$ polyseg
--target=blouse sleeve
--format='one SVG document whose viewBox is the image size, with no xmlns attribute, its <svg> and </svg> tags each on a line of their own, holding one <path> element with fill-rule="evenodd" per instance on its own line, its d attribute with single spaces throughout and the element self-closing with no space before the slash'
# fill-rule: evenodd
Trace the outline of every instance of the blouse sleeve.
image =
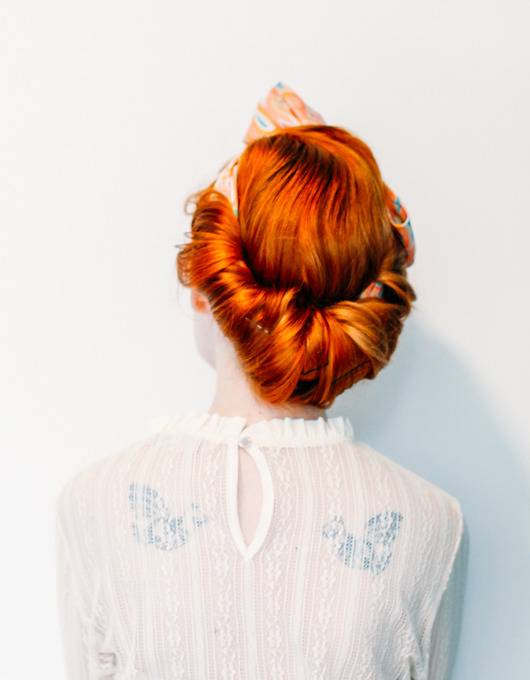
<svg viewBox="0 0 530 680">
<path fill-rule="evenodd" d="M 456 656 L 460 632 L 466 565 L 466 556 L 467 550 L 465 537 L 462 533 L 447 583 L 442 595 L 433 623 L 430 639 L 430 644 L 428 680 L 450 680 Z"/>
<path fill-rule="evenodd" d="M 88 680 L 89 676 L 88 663 L 88 628 L 86 618 L 83 612 L 76 584 L 76 578 L 66 539 L 59 519 L 57 519 L 56 526 L 57 588 L 60 629 L 63 648 L 63 656 L 68 680 Z"/>
<path fill-rule="evenodd" d="M 67 485 L 58 499 L 56 511 L 56 586 L 60 633 L 67 680 L 88 680 L 94 677 L 112 678 L 116 662 L 116 655 L 106 647 L 105 633 L 106 629 L 101 622 L 99 573 L 83 546 L 82 536 L 86 528 L 81 519 L 74 498 L 80 494 L 70 494 L 70 485 Z"/>
</svg>

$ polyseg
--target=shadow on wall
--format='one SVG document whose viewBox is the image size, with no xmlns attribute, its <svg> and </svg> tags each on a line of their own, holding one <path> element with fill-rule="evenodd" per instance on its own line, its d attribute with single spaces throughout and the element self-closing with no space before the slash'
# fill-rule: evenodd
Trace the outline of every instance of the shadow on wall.
<svg viewBox="0 0 530 680">
<path fill-rule="evenodd" d="M 468 556 L 461 629 L 453 680 L 497 680 L 501 677 L 524 680 L 528 669 L 513 667 L 514 659 L 520 658 L 521 646 L 530 641 L 530 605 L 528 544 L 530 535 L 529 484 L 527 472 L 521 464 L 522 454 L 496 419 L 494 405 L 487 402 L 476 379 L 471 376 L 464 363 L 436 338 L 432 336 L 411 317 L 406 324 L 391 362 L 374 380 L 360 383 L 337 399 L 329 415 L 346 414 L 353 423 L 355 439 L 366 442 L 385 455 L 444 489 L 459 500 L 464 514 Z"/>
</svg>

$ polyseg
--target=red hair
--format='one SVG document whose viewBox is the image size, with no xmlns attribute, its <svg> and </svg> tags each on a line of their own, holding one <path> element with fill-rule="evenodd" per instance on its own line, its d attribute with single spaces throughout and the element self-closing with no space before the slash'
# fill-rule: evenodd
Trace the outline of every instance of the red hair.
<svg viewBox="0 0 530 680">
<path fill-rule="evenodd" d="M 183 285 L 199 289 L 209 300 L 212 312 L 223 334 L 232 341 L 242 366 L 259 398 L 271 403 L 297 402 L 328 409 L 338 395 L 363 378 L 373 379 L 389 361 L 416 296 L 406 277 L 406 251 L 397 232 L 391 225 L 388 212 L 390 195 L 371 150 L 363 141 L 342 127 L 323 125 L 306 125 L 285 128 L 251 142 L 240 155 L 237 173 L 238 217 L 226 197 L 210 185 L 188 197 L 185 204 L 194 203 L 189 243 L 178 246 L 177 277 Z M 377 279 L 383 285 L 383 297 L 358 298 L 364 288 Z"/>
</svg>

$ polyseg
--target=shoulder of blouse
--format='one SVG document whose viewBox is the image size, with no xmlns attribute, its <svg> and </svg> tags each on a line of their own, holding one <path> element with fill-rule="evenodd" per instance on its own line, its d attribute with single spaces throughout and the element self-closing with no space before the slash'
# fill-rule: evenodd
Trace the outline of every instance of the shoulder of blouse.
<svg viewBox="0 0 530 680">
<path fill-rule="evenodd" d="M 355 449 L 356 456 L 363 459 L 367 465 L 380 466 L 384 467 L 386 473 L 391 475 L 394 480 L 399 482 L 403 489 L 410 496 L 417 498 L 428 498 L 436 509 L 439 520 L 447 525 L 460 540 L 464 526 L 464 519 L 461 505 L 459 500 L 445 489 L 382 453 L 364 441 L 357 441 Z"/>
<path fill-rule="evenodd" d="M 435 493 L 440 493 L 448 498 L 450 494 L 438 485 L 403 465 L 394 459 L 384 454 L 366 442 L 357 440 L 358 453 L 370 458 L 374 461 L 378 461 L 386 466 L 390 466 L 395 473 L 404 477 L 408 478 L 411 482 L 423 487 Z"/>
<path fill-rule="evenodd" d="M 122 468 L 126 468 L 138 457 L 159 449 L 166 442 L 173 447 L 176 439 L 182 443 L 200 440 L 231 443 L 247 439 L 260 446 L 281 446 L 287 452 L 309 447 L 318 447 L 339 443 L 350 445 L 352 452 L 365 467 L 374 469 L 373 474 L 377 475 L 377 468 L 383 468 L 386 474 L 399 483 L 409 496 L 428 497 L 441 509 L 445 519 L 456 528 L 462 525 L 462 512 L 459 501 L 442 488 L 383 454 L 367 443 L 356 439 L 351 421 L 345 416 L 311 419 L 283 417 L 260 421 L 247 425 L 243 416 L 224 416 L 214 413 L 191 411 L 175 417 L 159 418 L 152 422 L 151 431 L 115 452 L 104 456 L 86 465 L 64 484 L 56 498 L 56 507 L 58 515 L 71 512 L 73 504 L 81 504 L 86 498 L 90 503 L 90 495 L 99 480 L 115 478 Z"/>
<path fill-rule="evenodd" d="M 67 520 L 77 513 L 82 513 L 83 509 L 92 505 L 94 501 L 93 495 L 100 482 L 105 479 L 111 479 L 124 466 L 126 467 L 135 456 L 151 451 L 158 440 L 158 433 L 150 432 L 124 445 L 116 451 L 104 455 L 83 466 L 74 474 L 67 479 L 60 487 L 55 497 L 55 514 L 58 521 Z"/>
</svg>

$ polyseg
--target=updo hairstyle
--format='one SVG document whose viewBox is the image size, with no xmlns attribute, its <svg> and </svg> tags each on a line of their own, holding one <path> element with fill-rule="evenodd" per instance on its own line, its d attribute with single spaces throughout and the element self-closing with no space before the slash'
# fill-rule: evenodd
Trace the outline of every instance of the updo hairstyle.
<svg viewBox="0 0 530 680">
<path fill-rule="evenodd" d="M 389 219 L 389 190 L 368 145 L 341 126 L 305 125 L 281 129 L 247 144 L 239 159 L 237 174 L 238 216 L 225 196 L 213 188 L 214 183 L 186 198 L 185 211 L 192 215 L 189 242 L 177 246 L 177 276 L 182 285 L 200 290 L 208 299 L 216 321 L 224 335 L 232 342 L 242 367 L 258 397 L 270 403 L 300 403 L 329 409 L 336 397 L 361 379 L 372 379 L 390 361 L 405 320 L 417 296 L 407 279 L 405 247 Z M 359 297 L 363 289 L 376 280 L 383 284 L 383 297 Z"/>
</svg>

